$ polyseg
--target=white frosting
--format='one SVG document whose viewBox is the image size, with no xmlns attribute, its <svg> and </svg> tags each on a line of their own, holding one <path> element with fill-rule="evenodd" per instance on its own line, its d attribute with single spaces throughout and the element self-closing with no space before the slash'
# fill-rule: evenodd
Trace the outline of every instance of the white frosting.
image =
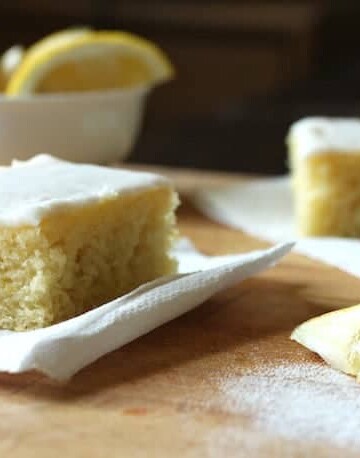
<svg viewBox="0 0 360 458">
<path fill-rule="evenodd" d="M 360 119 L 350 118 L 334 118 L 310 117 L 299 120 L 290 127 L 288 139 L 291 148 L 301 157 L 307 157 L 311 155 L 327 153 L 331 152 L 336 153 L 344 153 L 349 154 L 360 153 Z"/>
<path fill-rule="evenodd" d="M 92 165 L 74 164 L 56 159 L 47 155 L 39 155 L 26 162 L 14 161 L 11 167 L 0 169 L 0 224 L 7 226 L 30 225 L 38 225 L 44 217 L 57 210 L 75 206 L 83 206 L 92 202 L 96 202 L 122 194 L 129 193 L 142 189 L 154 187 L 161 185 L 170 185 L 169 180 L 154 174 L 114 169 Z"/>
</svg>

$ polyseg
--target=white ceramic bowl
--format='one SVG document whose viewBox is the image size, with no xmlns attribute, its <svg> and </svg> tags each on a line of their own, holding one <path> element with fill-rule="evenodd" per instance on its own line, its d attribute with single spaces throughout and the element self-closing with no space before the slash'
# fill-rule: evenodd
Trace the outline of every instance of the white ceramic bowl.
<svg viewBox="0 0 360 458">
<path fill-rule="evenodd" d="M 125 159 L 129 154 L 139 134 L 146 97 L 151 88 L 147 87 L 137 87 L 132 89 L 122 90 L 113 90 L 79 93 L 35 95 L 30 97 L 12 98 L 0 97 L 0 164 L 7 164 L 13 159 L 25 160 L 39 153 L 47 153 L 70 161 L 102 163 Z"/>
</svg>

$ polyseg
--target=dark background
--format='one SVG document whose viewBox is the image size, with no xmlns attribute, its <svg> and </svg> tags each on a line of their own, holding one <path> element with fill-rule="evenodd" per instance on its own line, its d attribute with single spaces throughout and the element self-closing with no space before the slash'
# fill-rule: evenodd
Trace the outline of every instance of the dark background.
<svg viewBox="0 0 360 458">
<path fill-rule="evenodd" d="M 14 43 L 29 44 L 55 30 L 70 26 L 87 24 L 97 28 L 121 28 L 143 35 L 159 43 L 172 59 L 177 69 L 177 79 L 154 92 L 150 99 L 142 135 L 131 157 L 131 161 L 200 168 L 263 173 L 279 173 L 286 169 L 285 135 L 290 123 L 303 116 L 320 115 L 357 116 L 360 110 L 360 54 L 359 47 L 360 1 L 276 1 L 136 0 L 63 0 L 59 1 L 13 0 L 1 4 L 0 48 L 5 49 Z"/>
</svg>

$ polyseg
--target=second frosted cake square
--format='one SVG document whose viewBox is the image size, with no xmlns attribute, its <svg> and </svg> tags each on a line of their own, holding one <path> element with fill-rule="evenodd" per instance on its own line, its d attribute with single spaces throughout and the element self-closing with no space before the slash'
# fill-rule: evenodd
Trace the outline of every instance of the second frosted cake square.
<svg viewBox="0 0 360 458">
<path fill-rule="evenodd" d="M 307 118 L 299 121 L 291 127 L 288 138 L 290 164 L 292 173 L 297 227 L 301 235 L 310 236 L 341 236 L 360 237 L 360 120 L 355 119 Z"/>
</svg>

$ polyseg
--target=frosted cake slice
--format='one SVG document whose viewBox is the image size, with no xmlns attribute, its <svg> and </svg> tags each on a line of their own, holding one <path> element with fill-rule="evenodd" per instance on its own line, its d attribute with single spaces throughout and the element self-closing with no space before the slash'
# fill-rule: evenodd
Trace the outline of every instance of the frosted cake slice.
<svg viewBox="0 0 360 458">
<path fill-rule="evenodd" d="M 169 253 L 175 230 L 174 210 L 177 204 L 177 196 L 170 184 L 165 178 L 149 173 L 138 173 L 90 165 L 77 165 L 55 159 L 49 156 L 42 155 L 23 163 L 16 163 L 11 167 L 0 170 L 0 329 L 25 330 L 47 326 L 69 318 L 102 304 L 146 282 L 175 271 L 176 263 Z"/>
<path fill-rule="evenodd" d="M 310 236 L 349 236 L 356 237 L 360 236 L 360 120 L 356 119 L 334 118 L 321 118 L 316 117 L 302 119 L 291 126 L 288 137 L 289 159 L 293 177 L 293 187 L 297 227 L 301 235 Z"/>
</svg>

